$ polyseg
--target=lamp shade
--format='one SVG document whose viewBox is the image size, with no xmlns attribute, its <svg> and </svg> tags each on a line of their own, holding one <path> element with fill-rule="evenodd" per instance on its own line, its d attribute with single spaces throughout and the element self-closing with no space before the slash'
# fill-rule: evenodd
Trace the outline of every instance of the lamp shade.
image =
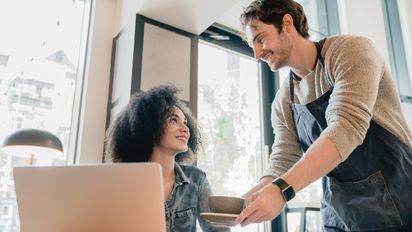
<svg viewBox="0 0 412 232">
<path fill-rule="evenodd" d="M 2 151 L 10 155 L 22 156 L 24 157 L 32 155 L 39 157 L 44 157 L 53 158 L 63 154 L 63 146 L 61 142 L 58 137 L 51 133 L 47 131 L 36 129 L 21 129 L 9 135 L 3 142 L 2 147 Z"/>
</svg>

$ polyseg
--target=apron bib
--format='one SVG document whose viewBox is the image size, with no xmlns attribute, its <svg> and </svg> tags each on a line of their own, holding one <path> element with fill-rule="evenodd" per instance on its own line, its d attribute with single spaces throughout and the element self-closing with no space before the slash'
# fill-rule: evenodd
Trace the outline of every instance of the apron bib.
<svg viewBox="0 0 412 232">
<path fill-rule="evenodd" d="M 322 177 L 323 198 L 321 205 L 321 213 L 325 231 L 412 231 L 412 215 L 412 149 L 401 141 L 395 136 L 372 120 L 363 143 L 356 148 L 345 161 L 341 163 L 326 176 Z M 325 73 L 325 81 L 330 85 L 330 90 L 314 101 L 303 105 L 294 103 L 293 71 L 289 75 L 290 87 L 290 98 L 294 121 L 301 146 L 304 153 L 327 126 L 325 115 L 333 89 L 333 85 Z M 322 69 L 326 74 L 321 51 L 324 40 L 314 44 L 317 48 L 317 57 Z"/>
</svg>

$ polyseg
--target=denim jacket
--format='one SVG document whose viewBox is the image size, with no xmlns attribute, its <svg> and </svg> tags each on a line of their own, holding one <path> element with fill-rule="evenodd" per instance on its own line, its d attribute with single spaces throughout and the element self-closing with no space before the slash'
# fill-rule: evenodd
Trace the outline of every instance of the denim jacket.
<svg viewBox="0 0 412 232">
<path fill-rule="evenodd" d="M 176 177 L 173 189 L 165 203 L 166 225 L 168 232 L 196 232 L 196 219 L 198 220 L 201 227 L 204 232 L 221 231 L 230 231 L 230 228 L 218 227 L 212 225 L 201 217 L 200 212 L 209 212 L 208 202 L 208 198 L 212 193 L 211 188 L 204 172 L 197 168 L 192 166 L 184 166 L 176 163 L 175 166 L 175 171 Z"/>
</svg>

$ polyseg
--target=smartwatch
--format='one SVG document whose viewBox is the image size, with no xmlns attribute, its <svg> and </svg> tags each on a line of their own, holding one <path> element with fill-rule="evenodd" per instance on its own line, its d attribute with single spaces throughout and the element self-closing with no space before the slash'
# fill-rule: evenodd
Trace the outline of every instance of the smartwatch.
<svg viewBox="0 0 412 232">
<path fill-rule="evenodd" d="M 283 197 L 285 201 L 286 203 L 295 197 L 295 192 L 292 186 L 291 186 L 285 181 L 282 178 L 278 177 L 272 181 L 272 184 L 277 185 L 280 189 Z"/>
</svg>

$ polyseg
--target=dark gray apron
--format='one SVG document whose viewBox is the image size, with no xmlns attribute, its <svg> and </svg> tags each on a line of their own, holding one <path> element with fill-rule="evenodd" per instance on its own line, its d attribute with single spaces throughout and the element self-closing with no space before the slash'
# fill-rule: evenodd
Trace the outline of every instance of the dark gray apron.
<svg viewBox="0 0 412 232">
<path fill-rule="evenodd" d="M 322 178 L 323 198 L 321 205 L 321 213 L 325 231 L 412 231 L 412 149 L 388 131 L 372 120 L 363 143 L 356 148 L 345 161 L 340 164 L 326 176 Z M 304 105 L 294 104 L 294 91 L 293 80 L 295 74 L 291 71 L 289 76 L 290 82 L 290 100 L 297 132 L 302 148 L 305 152 L 327 126 L 325 114 L 333 88 L 331 81 L 325 75 L 325 80 L 330 86 L 330 90 L 314 101 Z M 325 74 L 324 63 L 321 53 L 324 40 L 316 43 L 318 60 Z"/>
</svg>

